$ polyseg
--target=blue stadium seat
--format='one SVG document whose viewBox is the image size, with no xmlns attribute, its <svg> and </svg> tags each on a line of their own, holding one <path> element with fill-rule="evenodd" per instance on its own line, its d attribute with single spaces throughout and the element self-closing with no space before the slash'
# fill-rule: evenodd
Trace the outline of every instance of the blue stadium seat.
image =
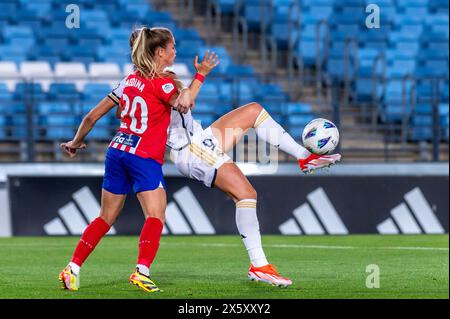
<svg viewBox="0 0 450 319">
<path fill-rule="evenodd" d="M 447 14 L 448 16 L 449 10 L 449 1 L 447 0 L 430 0 L 429 3 L 429 5 L 430 11 L 436 13 L 441 14 Z"/>
<path fill-rule="evenodd" d="M 77 101 L 80 97 L 80 93 L 78 92 L 74 83 L 52 83 L 50 84 L 49 95 L 49 99 L 54 100 L 59 100 L 68 102 Z"/>
<path fill-rule="evenodd" d="M 198 46 L 192 46 L 192 45 L 188 43 L 184 44 L 183 43 L 181 44 L 177 44 L 177 49 L 176 47 L 177 53 L 177 58 L 179 57 L 182 59 L 191 59 L 192 62 L 193 60 L 197 54 L 198 50 L 198 47 L 202 45 L 202 43 L 198 43 L 197 42 Z M 198 58 L 201 59 L 201 57 Z"/>
<path fill-rule="evenodd" d="M 198 114 L 202 114 L 215 115 L 219 111 L 215 104 L 214 103 L 210 103 L 199 101 L 198 102 L 197 101 L 193 110 L 193 114 L 195 119 L 196 119 Z"/>
<path fill-rule="evenodd" d="M 430 50 L 435 50 L 440 51 L 449 52 L 449 47 L 448 43 L 449 41 L 449 37 L 448 33 L 440 32 L 432 32 L 423 35 L 421 41 L 422 45 L 426 48 Z"/>
<path fill-rule="evenodd" d="M 390 123 L 401 122 L 403 118 L 411 113 L 412 109 L 409 97 L 411 96 L 412 85 L 410 81 L 404 82 L 398 79 L 390 79 L 386 84 L 386 89 L 385 94 L 383 98 L 384 102 L 384 105 L 380 105 L 382 109 L 380 111 L 382 121 Z M 403 93 L 405 94 L 406 100 L 405 106 L 403 104 Z"/>
<path fill-rule="evenodd" d="M 51 64 L 53 65 L 57 62 L 58 62 L 62 61 L 63 57 L 63 47 L 48 45 L 41 45 L 43 46 L 39 46 L 29 54 L 28 58 L 32 60 L 40 60 L 47 61 Z"/>
<path fill-rule="evenodd" d="M 96 122 L 96 124 L 87 137 L 87 140 L 108 140 L 112 138 L 112 132 L 115 127 L 112 125 L 111 116 L 108 114 L 106 114 Z"/>
<path fill-rule="evenodd" d="M 48 113 L 50 114 L 45 114 L 40 117 L 42 125 L 55 126 L 74 126 L 76 123 L 78 119 L 74 114 L 56 114 Z"/>
<path fill-rule="evenodd" d="M 310 122 L 314 118 L 312 114 L 300 115 L 302 114 L 292 114 L 287 117 L 287 122 L 289 126 L 304 126 Z"/>
<path fill-rule="evenodd" d="M 4 83 L 0 83 L 0 102 L 5 102 L 9 101 L 13 99 L 13 94 L 9 91 L 7 87 Z"/>
<path fill-rule="evenodd" d="M 66 102 L 41 102 L 37 104 L 37 111 L 38 113 L 43 115 L 55 113 L 62 113 L 71 114 L 72 112 L 72 108 L 70 104 Z"/>
<path fill-rule="evenodd" d="M 394 19 L 394 21 L 397 30 L 406 30 L 412 33 L 420 34 L 423 32 L 424 28 L 423 22 L 424 20 L 423 16 L 398 15 L 396 15 Z"/>
<path fill-rule="evenodd" d="M 33 12 L 37 13 L 38 16 L 45 16 L 51 9 L 52 5 L 52 1 L 50 0 L 39 0 L 35 1 L 21 0 L 21 4 L 25 9 L 27 11 Z"/>
<path fill-rule="evenodd" d="M 64 51 L 63 58 L 64 61 L 81 62 L 87 64 L 97 61 L 97 47 L 95 46 L 90 46 L 78 45 L 76 46 L 67 46 Z"/>
<path fill-rule="evenodd" d="M 310 121 L 314 119 L 314 115 L 292 115 L 288 117 L 287 118 L 288 130 L 291 136 L 297 141 L 301 139 L 302 133 L 304 128 Z"/>
<path fill-rule="evenodd" d="M 238 105 L 243 105 L 254 101 L 256 97 L 254 93 L 254 87 L 246 81 L 240 81 L 242 82 L 238 83 L 237 90 L 237 101 Z"/>
<path fill-rule="evenodd" d="M 308 114 L 312 112 L 312 108 L 310 104 L 306 103 L 292 102 L 286 104 L 286 109 L 287 115 L 296 114 Z"/>
<path fill-rule="evenodd" d="M 25 26 L 30 28 L 36 30 L 42 27 L 45 23 L 46 19 L 45 20 L 46 12 L 44 11 L 40 11 L 32 9 L 26 8 L 28 9 L 22 8 L 24 9 L 19 10 L 13 15 L 11 20 L 16 24 L 21 26 Z"/>
<path fill-rule="evenodd" d="M 231 76 L 243 76 L 247 78 L 249 76 L 251 76 L 255 74 L 254 68 L 252 66 L 248 65 L 237 65 L 233 64 L 229 66 L 228 67 L 226 73 Z"/>
<path fill-rule="evenodd" d="M 78 119 L 75 115 L 70 115 L 64 114 L 66 115 L 52 115 L 42 116 L 40 124 L 46 128 L 46 133 L 45 135 L 47 138 L 59 140 L 70 139 L 73 137 L 75 131 L 75 127 L 78 123 Z"/>
<path fill-rule="evenodd" d="M 282 91 L 281 87 L 275 84 L 256 84 L 256 96 L 261 103 L 270 106 L 275 104 L 279 105 L 288 101 L 288 95 Z"/>
<path fill-rule="evenodd" d="M 76 105 L 76 109 L 75 113 L 81 116 L 83 116 L 85 115 L 97 105 L 99 101 L 96 99 L 92 99 L 94 100 L 85 100 L 81 102 Z"/>
<path fill-rule="evenodd" d="M 202 86 L 201 90 L 201 94 L 197 98 L 199 102 L 208 103 L 212 103 L 219 102 L 220 100 L 220 96 L 218 88 L 214 83 L 204 83 Z"/>
<path fill-rule="evenodd" d="M 16 86 L 14 94 L 14 99 L 17 100 L 25 101 L 29 100 L 36 101 L 42 101 L 47 99 L 47 94 L 43 91 L 42 86 L 38 83 L 28 84 L 30 83 L 17 83 Z"/>
<path fill-rule="evenodd" d="M 334 10 L 332 3 L 326 3 L 314 2 L 309 8 L 306 14 L 311 15 L 309 16 L 314 16 L 316 19 L 321 20 L 321 19 L 328 20 L 329 18 L 332 14 Z"/>
<path fill-rule="evenodd" d="M 444 116 L 448 116 L 449 114 L 449 104 L 447 103 L 440 103 L 438 107 L 439 111 L 439 115 L 442 117 Z"/>
<path fill-rule="evenodd" d="M 103 46 L 98 48 L 97 56 L 97 60 L 103 62 L 113 62 L 119 64 L 121 67 L 127 63 L 130 63 L 129 48 L 125 49 L 122 47 L 107 46 Z"/>
<path fill-rule="evenodd" d="M 9 125 L 9 122 L 7 117 L 1 114 L 0 115 L 0 140 L 2 140 L 6 138 L 7 136 L 6 132 L 5 127 Z"/>
<path fill-rule="evenodd" d="M 401 77 L 410 74 L 410 75 L 414 75 L 416 68 L 416 63 L 415 59 L 401 58 L 396 58 L 390 62 L 387 68 L 387 76 L 390 77 Z"/>
<path fill-rule="evenodd" d="M 383 50 L 387 49 L 388 45 L 388 33 L 381 30 L 379 29 L 368 29 L 370 30 L 366 30 L 360 34 L 359 39 L 359 46 L 364 48 L 368 48 L 380 50 Z M 382 25 L 381 29 L 384 27 Z"/>
<path fill-rule="evenodd" d="M 109 33 L 104 35 L 106 40 L 108 41 L 108 44 L 110 44 L 112 40 L 121 40 L 128 41 L 130 36 L 131 30 L 124 28 L 111 28 Z"/>
<path fill-rule="evenodd" d="M 177 28 L 177 29 L 173 31 L 175 37 L 177 44 L 180 39 L 193 40 L 202 40 L 197 30 L 192 28 Z"/>
<path fill-rule="evenodd" d="M 0 60 L 8 61 L 12 61 L 18 64 L 22 62 L 27 60 L 26 50 L 24 52 L 23 47 L 16 45 L 18 44 L 10 45 L 6 44 L 8 45 L 0 45 Z"/>
<path fill-rule="evenodd" d="M 109 27 L 105 27 L 100 30 L 96 28 L 81 28 L 76 30 L 72 32 L 71 37 L 73 42 L 76 42 L 78 46 L 95 47 L 99 46 L 103 44 L 105 40 L 105 34 L 108 34 L 110 31 Z"/>
<path fill-rule="evenodd" d="M 217 80 L 217 85 L 219 89 L 220 99 L 226 104 L 231 105 L 235 90 L 234 87 L 233 83 L 226 81 L 219 80 L 218 82 Z"/>
<path fill-rule="evenodd" d="M 214 2 L 218 4 L 221 10 L 222 14 L 229 15 L 234 13 L 235 6 L 237 1 L 235 0 L 213 0 Z"/>
<path fill-rule="evenodd" d="M 275 100 L 273 101 L 268 101 L 263 99 L 262 101 L 262 105 L 274 119 L 276 117 L 282 118 L 282 121 L 278 123 L 284 123 L 285 106 L 286 108 L 285 102 L 280 102 Z"/>
<path fill-rule="evenodd" d="M 249 31 L 254 32 L 261 32 L 264 28 L 266 31 L 269 26 L 270 22 L 271 6 L 271 0 L 246 0 L 243 4 L 243 16 L 246 20 Z"/>
<path fill-rule="evenodd" d="M 7 26 L 2 30 L 2 34 L 5 39 L 18 38 L 25 38 L 34 37 L 33 32 L 31 28 L 27 26 Z"/>
<path fill-rule="evenodd" d="M 65 47 L 70 45 L 70 39 L 65 37 L 64 38 L 60 37 L 50 37 L 52 36 L 45 38 L 43 41 L 43 45 L 51 47 L 58 47 L 60 48 Z"/>
<path fill-rule="evenodd" d="M 22 113 L 14 113 L 9 116 L 7 121 L 11 128 L 11 138 L 20 140 L 26 138 L 28 133 L 27 132 L 27 116 L 24 112 Z M 38 116 L 34 115 L 32 119 L 34 125 L 38 125 Z M 36 129 L 32 132 L 34 136 L 38 136 L 38 130 Z"/>
<path fill-rule="evenodd" d="M 105 97 L 111 91 L 111 87 L 107 84 L 103 83 L 86 83 L 83 90 L 82 94 L 83 96 L 83 100 L 97 100 L 99 101 Z"/>
<path fill-rule="evenodd" d="M 216 120 L 216 116 L 208 114 L 195 114 L 195 119 L 200 123 L 203 128 L 207 128 L 209 126 Z"/>
<path fill-rule="evenodd" d="M 433 137 L 433 121 L 431 116 L 423 115 L 417 115 L 412 117 L 411 124 L 412 125 L 410 135 L 410 139 L 414 141 L 420 141 L 422 140 L 431 141 Z"/>
</svg>

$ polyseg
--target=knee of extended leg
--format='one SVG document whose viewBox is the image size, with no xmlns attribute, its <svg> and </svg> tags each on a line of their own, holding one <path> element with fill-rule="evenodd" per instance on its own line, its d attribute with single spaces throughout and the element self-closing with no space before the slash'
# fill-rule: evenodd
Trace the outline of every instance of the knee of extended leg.
<svg viewBox="0 0 450 319">
<path fill-rule="evenodd" d="M 263 107 L 258 103 L 256 102 L 252 102 L 247 105 L 258 114 L 262 111 Z"/>
</svg>

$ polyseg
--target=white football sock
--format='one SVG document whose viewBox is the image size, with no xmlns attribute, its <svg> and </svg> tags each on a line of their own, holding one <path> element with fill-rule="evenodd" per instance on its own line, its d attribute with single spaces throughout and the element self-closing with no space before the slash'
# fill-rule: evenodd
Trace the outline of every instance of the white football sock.
<svg viewBox="0 0 450 319">
<path fill-rule="evenodd" d="M 297 159 L 304 159 L 308 157 L 311 153 L 305 148 L 296 142 L 281 126 L 275 121 L 273 119 L 265 109 L 263 109 L 256 119 L 254 126 L 255 131 L 259 138 L 272 145 L 295 157 Z"/>
<path fill-rule="evenodd" d="M 136 268 L 138 269 L 139 273 L 140 273 L 144 275 L 149 276 L 150 272 L 149 274 L 149 268 L 146 266 L 141 264 L 137 264 Z"/>
<path fill-rule="evenodd" d="M 68 265 L 70 266 L 73 273 L 77 276 L 79 275 L 80 270 L 80 266 L 72 262 L 71 261 Z"/>
<path fill-rule="evenodd" d="M 250 260 L 253 266 L 259 267 L 269 264 L 262 248 L 260 231 L 256 211 L 257 200 L 253 199 L 245 199 L 236 203 L 236 222 L 238 230 L 249 255 Z"/>
</svg>

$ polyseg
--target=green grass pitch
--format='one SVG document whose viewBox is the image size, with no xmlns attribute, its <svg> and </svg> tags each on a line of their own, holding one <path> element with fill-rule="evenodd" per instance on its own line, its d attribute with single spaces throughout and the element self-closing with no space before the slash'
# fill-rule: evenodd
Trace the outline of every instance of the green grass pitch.
<svg viewBox="0 0 450 319">
<path fill-rule="evenodd" d="M 295 299 L 330 298 L 449 298 L 449 235 L 389 236 L 369 235 L 347 236 L 263 236 L 263 242 L 266 254 L 282 274 L 292 279 L 294 284 L 286 289 L 274 287 L 262 283 L 250 282 L 246 275 L 249 264 L 246 252 L 239 236 L 163 236 L 158 254 L 152 269 L 153 277 L 163 292 L 148 294 L 129 284 L 128 279 L 134 267 L 137 256 L 137 237 L 129 236 L 105 237 L 86 262 L 81 272 L 81 288 L 76 293 L 62 290 L 57 279 L 59 273 L 69 260 L 79 237 L 21 237 L 0 239 L 0 298 L 76 299 L 111 298 L 196 298 L 200 299 L 215 298 L 265 298 Z M 373 263 L 379 267 L 379 288 L 366 288 L 366 279 L 370 274 L 365 268 Z"/>
</svg>

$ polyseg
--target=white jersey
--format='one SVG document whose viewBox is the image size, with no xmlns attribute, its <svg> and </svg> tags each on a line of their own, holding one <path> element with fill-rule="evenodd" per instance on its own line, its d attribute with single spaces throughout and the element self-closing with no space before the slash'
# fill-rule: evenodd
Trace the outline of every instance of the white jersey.
<svg viewBox="0 0 450 319">
<path fill-rule="evenodd" d="M 190 138 L 197 132 L 203 130 L 201 124 L 195 121 L 190 110 L 185 114 L 181 113 L 172 108 L 171 117 L 171 121 L 168 130 L 168 137 L 167 146 L 175 150 L 180 150 L 190 144 Z M 119 104 L 123 94 L 123 90 L 125 86 L 126 76 L 112 91 L 108 96 L 112 100 L 117 104 Z"/>
</svg>

